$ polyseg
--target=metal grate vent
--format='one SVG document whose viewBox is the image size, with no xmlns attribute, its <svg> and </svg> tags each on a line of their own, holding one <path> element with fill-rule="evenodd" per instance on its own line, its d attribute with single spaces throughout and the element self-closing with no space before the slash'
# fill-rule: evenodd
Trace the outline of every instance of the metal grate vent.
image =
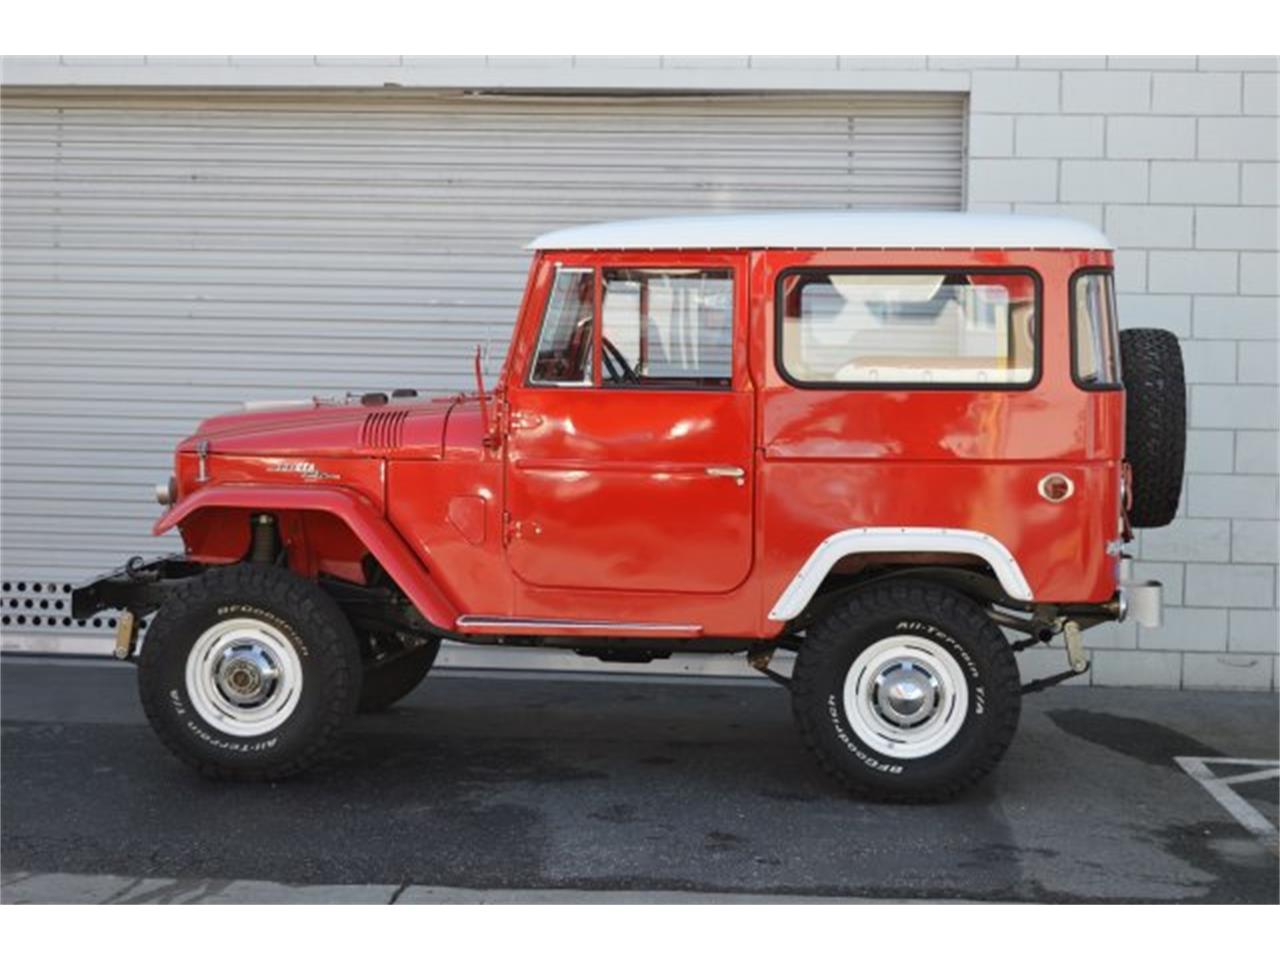
<svg viewBox="0 0 1280 960">
<path fill-rule="evenodd" d="M 5 580 L 0 586 L 0 627 L 25 631 L 98 631 L 114 629 L 117 623 L 114 611 L 103 611 L 95 617 L 85 620 L 75 620 L 70 616 L 72 583 L 63 582 Z"/>
<path fill-rule="evenodd" d="M 71 617 L 71 599 L 72 583 L 40 580 L 4 580 L 0 586 L 0 625 L 5 637 L 5 649 L 39 649 L 21 644 L 39 637 L 55 640 L 82 637 L 91 641 L 95 637 L 110 638 L 118 624 L 118 610 L 104 610 L 90 618 L 78 620 Z M 109 640 L 104 640 L 104 645 L 100 650 L 94 647 L 72 651 L 61 649 L 57 652 L 81 652 L 104 653 L 109 650 Z M 144 637 L 153 616 L 149 614 L 139 622 L 139 638 Z M 11 641 L 17 641 L 21 646 L 13 647 Z"/>
<path fill-rule="evenodd" d="M 361 444 L 366 447 L 386 449 L 398 447 L 403 442 L 404 425 L 408 415 L 408 410 L 394 410 L 374 413 L 369 415 L 364 422 L 361 433 Z"/>
</svg>

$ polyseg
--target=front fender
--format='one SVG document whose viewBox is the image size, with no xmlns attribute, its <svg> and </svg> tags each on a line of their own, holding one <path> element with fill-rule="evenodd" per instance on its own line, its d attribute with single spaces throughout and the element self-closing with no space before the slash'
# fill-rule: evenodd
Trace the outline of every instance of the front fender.
<svg viewBox="0 0 1280 960">
<path fill-rule="evenodd" d="M 430 624 L 452 632 L 456 625 L 458 610 L 406 543 L 366 497 L 354 491 L 332 487 L 306 488 L 249 484 L 207 487 L 185 497 L 158 520 L 153 529 L 155 535 L 166 533 L 201 513 L 226 509 L 243 509 L 258 512 L 296 511 L 327 514 L 341 521 L 378 562 Z"/>
</svg>

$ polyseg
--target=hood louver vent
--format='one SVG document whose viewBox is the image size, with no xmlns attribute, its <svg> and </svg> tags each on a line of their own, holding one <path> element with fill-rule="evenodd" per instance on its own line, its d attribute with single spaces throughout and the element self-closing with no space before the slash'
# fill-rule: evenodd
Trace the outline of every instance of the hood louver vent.
<svg viewBox="0 0 1280 960">
<path fill-rule="evenodd" d="M 364 447 L 388 449 L 400 446 L 403 440 L 404 426 L 409 414 L 408 410 L 394 410 L 370 414 L 363 423 L 360 439 Z"/>
</svg>

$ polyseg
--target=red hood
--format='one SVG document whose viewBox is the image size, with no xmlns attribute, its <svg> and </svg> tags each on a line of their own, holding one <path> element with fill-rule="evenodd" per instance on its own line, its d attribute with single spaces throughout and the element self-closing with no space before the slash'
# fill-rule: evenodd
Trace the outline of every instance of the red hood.
<svg viewBox="0 0 1280 960">
<path fill-rule="evenodd" d="M 201 423 L 194 434 L 180 445 L 180 450 L 194 452 L 201 441 L 209 442 L 209 453 L 249 456 L 359 457 L 385 455 L 436 460 L 443 456 L 446 425 L 460 397 L 428 400 L 397 401 L 379 406 L 366 406 L 358 403 L 334 404 L 312 402 L 216 415 Z"/>
</svg>

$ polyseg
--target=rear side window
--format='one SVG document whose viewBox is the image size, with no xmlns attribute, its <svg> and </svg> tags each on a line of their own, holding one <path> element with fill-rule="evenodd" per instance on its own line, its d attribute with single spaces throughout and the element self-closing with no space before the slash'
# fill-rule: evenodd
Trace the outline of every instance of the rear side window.
<svg viewBox="0 0 1280 960">
<path fill-rule="evenodd" d="M 1071 301 L 1072 313 L 1073 375 L 1077 384 L 1086 389 L 1112 389 L 1121 386 L 1121 374 L 1118 347 L 1118 330 L 1113 277 L 1110 271 L 1087 271 L 1075 275 L 1072 281 Z"/>
<path fill-rule="evenodd" d="M 594 289 L 594 271 L 589 268 L 574 268 L 558 267 L 544 316 L 530 376 L 530 384 L 557 385 L 590 385 L 592 378 L 591 352 L 593 337 Z"/>
<path fill-rule="evenodd" d="M 938 272 L 798 270 L 785 273 L 779 281 L 779 317 L 778 354 L 782 373 L 796 385 L 831 387 L 1014 387 L 1031 385 L 1038 376 L 1039 292 L 1037 279 L 1029 273 L 957 271 Z"/>
</svg>

